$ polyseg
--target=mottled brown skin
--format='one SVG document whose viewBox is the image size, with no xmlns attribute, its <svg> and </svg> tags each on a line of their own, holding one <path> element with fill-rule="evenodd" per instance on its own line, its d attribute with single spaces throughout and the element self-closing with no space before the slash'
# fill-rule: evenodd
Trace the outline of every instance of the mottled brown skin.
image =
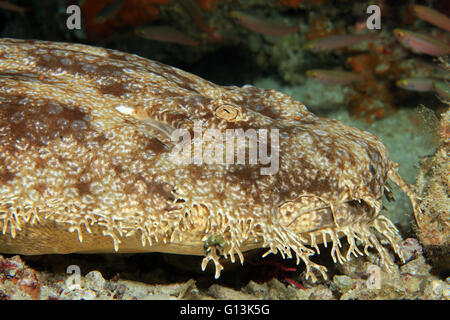
<svg viewBox="0 0 450 320">
<path fill-rule="evenodd" d="M 343 262 L 352 254 L 362 254 L 355 242 L 360 239 L 365 253 L 373 246 L 381 255 L 381 264 L 388 266 L 393 263 L 386 249 L 380 243 L 373 230 L 389 241 L 398 255 L 400 237 L 394 225 L 381 214 L 381 200 L 388 177 L 407 193 L 417 211 L 414 193 L 397 173 L 397 165 L 389 160 L 386 148 L 379 139 L 368 133 L 310 113 L 303 104 L 280 92 L 247 86 L 241 88 L 219 86 L 173 67 L 122 52 L 76 44 L 0 39 L 0 247 L 0 253 L 38 254 L 83 252 L 168 252 L 181 254 L 206 255 L 202 268 L 212 259 L 216 266 L 216 278 L 221 272 L 220 256 L 243 259 L 242 252 L 261 247 L 305 262 L 308 277 L 316 278 L 310 267 L 317 268 L 326 278 L 325 267 L 310 262 L 309 257 L 319 250 L 316 244 L 331 241 L 333 260 Z M 280 129 L 280 170 L 274 175 L 260 175 L 262 165 L 180 164 L 171 160 L 170 153 L 174 145 L 168 134 L 177 128 L 193 129 L 194 121 L 201 121 L 203 128 Z M 347 253 L 341 255 L 339 238 L 345 235 L 350 245 Z"/>
</svg>

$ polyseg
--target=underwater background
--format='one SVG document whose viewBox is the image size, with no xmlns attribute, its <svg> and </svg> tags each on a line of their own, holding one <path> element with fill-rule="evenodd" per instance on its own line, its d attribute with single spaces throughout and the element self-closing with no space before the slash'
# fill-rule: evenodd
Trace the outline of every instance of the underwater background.
<svg viewBox="0 0 450 320">
<path fill-rule="evenodd" d="M 149 294 L 161 298 L 274 299 L 414 299 L 449 299 L 449 237 L 449 126 L 450 74 L 446 57 L 450 52 L 450 2 L 444 0 L 416 1 L 374 0 L 370 1 L 288 0 L 154 0 L 14 1 L 0 1 L 0 37 L 83 43 L 132 53 L 177 67 L 220 85 L 252 85 L 284 92 L 305 104 L 314 114 L 338 120 L 376 135 L 387 145 L 391 159 L 399 164 L 400 173 L 407 182 L 414 185 L 423 200 L 421 205 L 426 223 L 422 229 L 417 227 L 409 200 L 398 188 L 393 187 L 394 201 L 385 201 L 384 214 L 397 226 L 411 251 L 410 261 L 380 289 L 370 290 L 363 286 L 369 275 L 357 273 L 369 257 L 344 266 L 335 266 L 329 257 L 330 281 L 312 285 L 302 277 L 301 264 L 297 271 L 277 260 L 269 264 L 252 265 L 237 278 L 226 274 L 218 281 L 189 267 L 189 258 L 158 254 L 126 255 L 80 255 L 3 258 L 18 269 L 31 267 L 41 285 L 39 293 L 12 289 L 0 278 L 0 298 L 123 299 L 144 297 Z M 85 291 L 73 292 L 64 288 L 64 267 L 71 264 L 80 264 L 86 285 Z M 80 9 L 81 19 L 77 27 L 76 9 L 68 10 L 73 5 Z M 179 271 L 180 260 L 187 267 Z M 199 265 L 195 256 L 191 265 Z"/>
</svg>

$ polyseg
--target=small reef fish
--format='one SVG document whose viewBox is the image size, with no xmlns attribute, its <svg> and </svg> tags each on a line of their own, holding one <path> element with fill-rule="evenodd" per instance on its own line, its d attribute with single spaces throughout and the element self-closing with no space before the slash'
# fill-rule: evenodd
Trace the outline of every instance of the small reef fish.
<svg viewBox="0 0 450 320">
<path fill-rule="evenodd" d="M 220 43 L 224 40 L 221 34 L 217 32 L 216 28 L 209 26 L 206 22 L 201 9 L 196 1 L 192 0 L 179 0 L 179 2 L 183 8 L 185 12 L 189 15 L 193 23 L 201 30 L 206 33 L 209 42 L 216 43 Z"/>
<path fill-rule="evenodd" d="M 447 101 L 450 101 L 450 87 L 447 83 L 439 81 L 434 81 L 433 83 L 434 91 L 443 99 Z"/>
<path fill-rule="evenodd" d="M 425 34 L 410 31 L 402 29 L 394 29 L 394 34 L 398 41 L 404 46 L 416 53 L 429 55 L 434 56 L 440 56 L 445 55 L 450 53 L 450 46 L 447 44 L 439 41 Z"/>
<path fill-rule="evenodd" d="M 420 57 L 415 57 L 411 60 L 415 63 L 417 63 L 424 67 L 432 72 L 432 77 L 435 78 L 447 80 L 450 80 L 450 74 L 446 68 L 443 65 L 434 63 Z"/>
<path fill-rule="evenodd" d="M 24 16 L 25 12 L 28 9 L 14 4 L 8 1 L 0 1 L 0 9 L 3 9 L 19 13 L 20 15 Z"/>
<path fill-rule="evenodd" d="M 365 41 L 377 39 L 379 35 L 375 34 L 366 34 L 362 35 L 350 34 L 345 34 L 343 35 L 337 35 L 326 37 L 319 38 L 306 43 L 303 47 L 304 49 L 312 51 L 320 51 L 331 50 L 340 48 L 348 46 Z"/>
<path fill-rule="evenodd" d="M 401 88 L 412 91 L 424 92 L 433 90 L 433 80 L 428 78 L 404 78 L 406 79 L 401 79 L 397 81 L 396 80 L 396 85 Z"/>
<path fill-rule="evenodd" d="M 335 85 L 337 84 L 341 85 L 345 85 L 363 80 L 363 76 L 357 73 L 345 71 L 335 70 L 314 69 L 306 71 L 306 75 L 310 78 L 325 84 L 331 84 Z"/>
<path fill-rule="evenodd" d="M 297 32 L 300 30 L 299 26 L 288 26 L 280 24 L 264 19 L 243 13 L 243 12 L 234 11 L 230 14 L 235 18 L 236 18 L 238 23 L 250 30 L 264 35 L 273 36 L 281 36 Z"/>
<path fill-rule="evenodd" d="M 183 33 L 177 30 L 167 26 L 150 26 L 146 27 L 136 28 L 136 34 L 141 37 L 150 40 L 175 43 L 183 45 L 196 46 L 199 44 L 199 40 L 195 40 Z"/>
<path fill-rule="evenodd" d="M 117 0 L 112 3 L 107 5 L 101 10 L 97 14 L 94 18 L 94 22 L 97 23 L 103 23 L 112 18 L 113 18 L 120 9 L 125 0 Z"/>
<path fill-rule="evenodd" d="M 417 17 L 428 22 L 449 32 L 450 32 L 450 18 L 443 14 L 431 8 L 425 6 L 419 5 L 414 5 L 413 7 L 413 11 Z"/>
</svg>

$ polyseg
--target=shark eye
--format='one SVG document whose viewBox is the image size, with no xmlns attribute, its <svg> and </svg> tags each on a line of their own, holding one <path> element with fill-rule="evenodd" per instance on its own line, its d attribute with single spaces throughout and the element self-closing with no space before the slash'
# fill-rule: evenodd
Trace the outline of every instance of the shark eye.
<svg viewBox="0 0 450 320">
<path fill-rule="evenodd" d="M 228 104 L 223 104 L 216 108 L 214 114 L 219 118 L 229 122 L 236 121 L 240 120 L 241 116 L 241 111 L 239 107 L 234 105 Z"/>
</svg>

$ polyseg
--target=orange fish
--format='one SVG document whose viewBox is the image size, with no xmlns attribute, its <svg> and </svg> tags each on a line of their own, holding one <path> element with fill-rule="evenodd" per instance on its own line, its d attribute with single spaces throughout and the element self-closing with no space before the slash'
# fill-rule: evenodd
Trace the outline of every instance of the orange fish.
<svg viewBox="0 0 450 320">
<path fill-rule="evenodd" d="M 24 16 L 25 12 L 27 9 L 27 8 L 22 7 L 8 1 L 0 1 L 0 9 L 3 9 L 13 11 L 18 13 L 23 16 Z"/>
<path fill-rule="evenodd" d="M 193 23 L 201 30 L 206 33 L 209 42 L 218 43 L 222 43 L 223 39 L 222 35 L 216 30 L 218 28 L 209 26 L 204 17 L 203 13 L 200 8 L 196 1 L 190 0 L 179 0 L 179 2 L 183 8 L 185 12 L 189 15 Z M 206 5 L 206 2 L 204 2 L 202 7 Z"/>
<path fill-rule="evenodd" d="M 428 22 L 445 30 L 449 32 L 450 32 L 450 18 L 443 14 L 431 8 L 425 6 L 419 5 L 413 5 L 413 10 L 417 17 Z"/>
<path fill-rule="evenodd" d="M 299 31 L 299 26 L 288 26 L 279 24 L 257 17 L 246 14 L 241 12 L 234 11 L 230 14 L 237 19 L 238 23 L 242 25 L 250 30 L 264 35 L 275 36 L 281 36 L 297 32 Z"/>
<path fill-rule="evenodd" d="M 425 34 L 410 31 L 401 29 L 394 29 L 394 34 L 398 41 L 404 46 L 416 53 L 429 55 L 434 56 L 440 56 L 445 55 L 450 53 L 450 46 L 447 44 L 439 41 Z"/>
<path fill-rule="evenodd" d="M 139 36 L 146 39 L 158 41 L 175 43 L 184 45 L 197 46 L 200 42 L 191 38 L 185 34 L 177 30 L 170 27 L 164 26 L 149 26 L 147 27 L 137 28 L 135 32 Z"/>
<path fill-rule="evenodd" d="M 306 75 L 310 78 L 325 84 L 334 84 L 345 85 L 363 80 L 363 76 L 357 73 L 345 71 L 335 70 L 314 69 L 306 71 Z"/>
<path fill-rule="evenodd" d="M 312 51 L 322 51 L 336 49 L 348 46 L 365 41 L 370 40 L 374 40 L 379 36 L 376 34 L 361 34 L 363 35 L 356 34 L 346 34 L 344 35 L 337 35 L 325 37 L 313 40 L 305 44 L 302 48 Z"/>
<path fill-rule="evenodd" d="M 421 92 L 432 91 L 433 89 L 433 81 L 432 79 L 424 78 L 404 78 L 406 79 L 401 79 L 397 81 L 396 80 L 396 85 L 401 88 L 412 91 L 417 91 Z"/>
</svg>

